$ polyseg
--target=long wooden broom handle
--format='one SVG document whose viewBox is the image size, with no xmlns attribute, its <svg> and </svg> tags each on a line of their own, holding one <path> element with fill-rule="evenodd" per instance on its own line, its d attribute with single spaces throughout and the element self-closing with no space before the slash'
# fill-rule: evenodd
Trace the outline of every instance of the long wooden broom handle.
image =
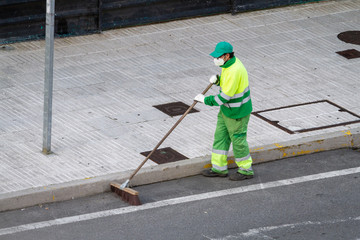
<svg viewBox="0 0 360 240">
<path fill-rule="evenodd" d="M 158 148 L 165 140 L 170 134 L 179 124 L 194 107 L 197 103 L 198 102 L 194 100 L 194 102 L 193 103 L 181 117 L 160 141 L 155 147 L 148 155 L 138 167 L 133 173 L 130 177 L 129 180 L 131 180 L 137 173 L 146 162 Z M 207 87 L 202 93 L 202 94 L 206 94 L 207 91 L 212 87 L 213 83 L 210 83 Z"/>
</svg>

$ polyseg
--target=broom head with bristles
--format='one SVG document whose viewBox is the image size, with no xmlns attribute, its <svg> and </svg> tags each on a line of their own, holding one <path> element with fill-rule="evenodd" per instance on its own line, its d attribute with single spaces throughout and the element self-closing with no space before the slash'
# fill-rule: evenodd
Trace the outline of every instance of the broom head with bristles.
<svg viewBox="0 0 360 240">
<path fill-rule="evenodd" d="M 132 189 L 127 187 L 123 188 L 121 188 L 121 185 L 117 183 L 112 183 L 110 184 L 111 188 L 111 191 L 114 192 L 121 197 L 123 201 L 127 202 L 131 205 L 141 205 L 140 198 L 139 200 L 138 192 Z"/>
</svg>

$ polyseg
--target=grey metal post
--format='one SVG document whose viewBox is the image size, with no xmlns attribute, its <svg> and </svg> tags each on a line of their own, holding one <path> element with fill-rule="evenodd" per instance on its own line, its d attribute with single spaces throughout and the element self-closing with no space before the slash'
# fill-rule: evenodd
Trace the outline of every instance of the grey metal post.
<svg viewBox="0 0 360 240">
<path fill-rule="evenodd" d="M 45 69 L 44 92 L 44 101 L 43 124 L 43 148 L 42 152 L 45 154 L 51 154 L 51 137 L 52 115 L 52 106 L 53 84 L 53 70 L 54 48 L 54 25 L 55 19 L 54 21 L 55 7 L 55 0 L 47 0 L 46 11 L 46 36 L 45 34 L 46 39 L 45 60 Z"/>
</svg>

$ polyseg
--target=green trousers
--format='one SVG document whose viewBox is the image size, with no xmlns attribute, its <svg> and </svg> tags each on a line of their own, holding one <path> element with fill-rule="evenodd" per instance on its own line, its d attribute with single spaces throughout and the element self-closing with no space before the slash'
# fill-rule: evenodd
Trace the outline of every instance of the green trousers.
<svg viewBox="0 0 360 240">
<path fill-rule="evenodd" d="M 247 175 L 253 175 L 254 173 L 252 169 L 252 159 L 249 151 L 249 147 L 246 139 L 247 137 L 247 128 L 250 116 L 250 114 L 242 118 L 238 119 L 232 119 L 227 117 L 220 111 L 218 115 L 216 130 L 215 132 L 213 146 L 211 162 L 213 171 L 221 173 L 228 173 L 227 159 L 228 153 L 231 143 L 233 144 L 233 150 L 235 161 L 238 167 L 239 167 L 238 172 Z"/>
</svg>

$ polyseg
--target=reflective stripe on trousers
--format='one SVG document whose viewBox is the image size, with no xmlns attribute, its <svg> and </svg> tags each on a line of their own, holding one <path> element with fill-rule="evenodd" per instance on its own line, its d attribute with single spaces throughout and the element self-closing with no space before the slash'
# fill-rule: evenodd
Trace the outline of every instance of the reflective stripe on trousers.
<svg viewBox="0 0 360 240">
<path fill-rule="evenodd" d="M 227 159 L 228 151 L 224 150 L 219 150 L 213 149 L 212 154 L 211 162 L 212 164 L 212 168 L 219 171 L 227 171 Z"/>
<path fill-rule="evenodd" d="M 240 170 L 248 172 L 253 171 L 251 166 L 252 164 L 252 159 L 250 154 L 248 154 L 248 155 L 242 158 L 235 158 L 235 161 Z"/>
</svg>

